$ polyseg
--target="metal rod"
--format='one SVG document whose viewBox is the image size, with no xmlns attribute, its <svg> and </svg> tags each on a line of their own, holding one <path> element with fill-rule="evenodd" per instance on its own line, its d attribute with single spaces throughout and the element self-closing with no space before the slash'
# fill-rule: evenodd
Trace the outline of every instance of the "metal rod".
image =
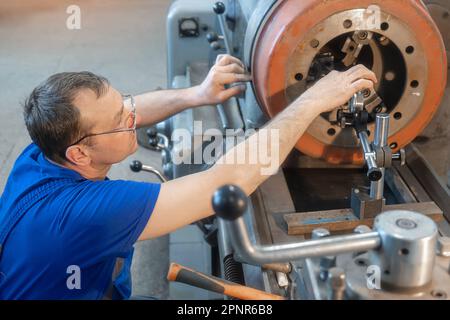
<svg viewBox="0 0 450 320">
<path fill-rule="evenodd" d="M 231 100 L 233 100 L 235 105 L 231 106 L 218 105 L 217 108 L 225 129 L 235 129 L 244 128 L 244 122 L 238 98 L 236 97 L 232 97 Z M 220 30 L 222 34 L 223 41 L 225 45 L 226 53 L 233 56 L 233 50 L 230 44 L 230 39 L 229 41 L 228 35 L 224 13 L 220 13 L 222 14 L 218 14 L 218 18 Z"/>
<path fill-rule="evenodd" d="M 219 26 L 223 37 L 224 45 L 225 43 L 225 48 L 228 54 L 232 54 L 232 52 L 228 37 L 226 30 L 226 23 L 223 14 L 218 14 L 218 16 Z"/>
<path fill-rule="evenodd" d="M 381 113 L 376 115 L 376 121 L 374 141 L 374 148 L 381 148 L 386 147 L 388 142 L 389 124 L 389 115 L 385 113 Z M 382 176 L 380 180 L 371 182 L 370 193 L 371 198 L 378 200 L 383 198 L 384 192 L 384 186 L 385 168 L 380 168 L 382 172 Z"/>
<path fill-rule="evenodd" d="M 379 147 L 383 147 L 387 146 L 388 135 L 389 131 L 389 115 L 385 113 L 381 113 L 376 115 L 376 122 L 375 131 L 374 142 L 374 146 Z"/>
<path fill-rule="evenodd" d="M 146 165 L 142 165 L 142 170 L 148 172 L 155 174 L 161 181 L 162 182 L 167 182 L 168 180 L 168 178 L 163 175 L 160 171 L 150 166 Z"/>
<path fill-rule="evenodd" d="M 376 232 L 327 237 L 322 239 L 306 241 L 298 243 L 285 244 L 279 245 L 261 245 L 253 244 L 250 239 L 247 230 L 243 216 L 231 221 L 226 221 L 233 247 L 239 259 L 243 262 L 258 265 L 272 263 L 293 261 L 305 258 L 333 255 L 344 253 L 365 251 L 378 248 L 381 244 L 380 235 Z"/>
<path fill-rule="evenodd" d="M 385 170 L 384 168 L 380 168 L 380 169 L 382 173 L 382 177 L 380 180 L 376 181 L 371 181 L 370 192 L 370 197 L 373 199 L 378 200 L 383 198 L 384 192 L 384 182 Z"/>
</svg>

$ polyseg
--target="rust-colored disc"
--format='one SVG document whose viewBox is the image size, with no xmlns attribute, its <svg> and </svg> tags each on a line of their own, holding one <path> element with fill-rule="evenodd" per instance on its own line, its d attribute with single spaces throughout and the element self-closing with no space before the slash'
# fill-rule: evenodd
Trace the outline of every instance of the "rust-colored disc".
<svg viewBox="0 0 450 320">
<path fill-rule="evenodd" d="M 272 11 L 261 30 L 255 42 L 252 61 L 252 70 L 256 95 L 262 109 L 268 116 L 273 117 L 283 110 L 292 100 L 288 94 L 287 88 L 292 79 L 288 79 L 292 73 L 292 61 L 300 45 L 307 39 L 311 30 L 323 21 L 338 13 L 367 8 L 372 5 L 378 5 L 383 13 L 383 17 L 387 17 L 386 21 L 395 20 L 399 21 L 415 40 L 418 47 L 416 51 L 422 54 L 417 61 L 425 71 L 421 75 L 425 81 L 420 83 L 422 87 L 420 93 L 405 93 L 410 95 L 415 94 L 420 95 L 420 105 L 415 112 L 403 118 L 404 122 L 397 130 L 392 132 L 389 137 L 389 143 L 395 151 L 411 142 L 428 124 L 437 110 L 443 96 L 447 79 L 447 62 L 446 51 L 439 31 L 426 9 L 419 0 L 285 0 L 280 2 Z M 318 158 L 322 158 L 331 163 L 341 164 L 346 163 L 361 163 L 363 159 L 361 149 L 358 145 L 348 146 L 342 146 L 323 142 L 315 136 L 308 130 L 298 142 L 295 147 L 307 155 Z M 399 47 L 400 52 L 404 52 L 407 48 Z"/>
</svg>

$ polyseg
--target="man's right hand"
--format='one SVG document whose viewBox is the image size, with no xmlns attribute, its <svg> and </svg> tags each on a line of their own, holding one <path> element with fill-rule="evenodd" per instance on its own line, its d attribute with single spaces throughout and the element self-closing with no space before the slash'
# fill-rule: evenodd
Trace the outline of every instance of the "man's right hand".
<svg viewBox="0 0 450 320">
<path fill-rule="evenodd" d="M 331 111 L 343 105 L 350 100 L 353 95 L 357 92 L 366 89 L 373 89 L 374 85 L 377 81 L 375 73 L 362 65 L 358 65 L 344 72 L 333 71 L 319 81 L 298 98 L 296 102 L 313 101 L 316 107 L 318 114 L 325 112 Z"/>
</svg>

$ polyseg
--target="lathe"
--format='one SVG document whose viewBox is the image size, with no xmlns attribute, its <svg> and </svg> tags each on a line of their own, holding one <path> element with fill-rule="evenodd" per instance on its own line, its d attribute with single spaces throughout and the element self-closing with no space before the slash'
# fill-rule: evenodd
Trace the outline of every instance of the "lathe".
<svg viewBox="0 0 450 320">
<path fill-rule="evenodd" d="M 260 128 L 318 80 L 333 70 L 343 71 L 356 64 L 363 64 L 375 72 L 379 81 L 374 89 L 360 92 L 346 105 L 334 112 L 323 114 L 313 122 L 281 169 L 258 189 L 247 202 L 237 188 L 228 186 L 218 192 L 214 203 L 218 216 L 198 223 L 211 247 L 213 260 L 213 275 L 291 299 L 450 299 L 450 190 L 442 178 L 447 172 L 437 174 L 414 141 L 425 130 L 447 135 L 440 151 L 432 155 L 439 162 L 448 164 L 448 127 L 449 108 L 447 84 L 447 51 L 450 47 L 450 2 L 443 0 L 420 1 L 416 0 L 234 0 L 220 2 L 200 0 L 178 0 L 173 3 L 167 18 L 168 46 L 168 87 L 183 88 L 201 83 L 218 54 L 229 53 L 241 59 L 253 77 L 244 95 L 230 100 L 224 105 L 208 106 L 185 111 L 147 130 L 151 147 L 162 152 L 164 173 L 158 173 L 161 179 L 172 179 L 204 170 L 211 164 L 174 163 L 173 155 L 182 151 L 177 143 L 170 138 L 175 129 L 187 129 L 194 142 L 196 133 L 202 135 L 210 129 L 243 131 Z M 194 143 L 189 155 L 205 147 L 204 143 Z M 135 163 L 134 170 L 158 171 Z M 202 121 L 202 133 L 194 129 L 194 121 Z M 233 204 L 224 207 L 224 200 Z"/>
</svg>

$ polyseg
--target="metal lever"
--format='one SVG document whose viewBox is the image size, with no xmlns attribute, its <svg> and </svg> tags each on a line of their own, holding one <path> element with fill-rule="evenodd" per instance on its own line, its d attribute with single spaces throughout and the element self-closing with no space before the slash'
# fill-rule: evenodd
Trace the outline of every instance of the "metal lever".
<svg viewBox="0 0 450 320">
<path fill-rule="evenodd" d="M 130 169 L 134 172 L 138 172 L 143 171 L 155 174 L 161 181 L 162 182 L 167 182 L 168 180 L 169 179 L 163 175 L 160 171 L 153 167 L 148 165 L 143 165 L 141 161 L 135 160 L 130 164 Z"/>
<path fill-rule="evenodd" d="M 374 232 L 341 236 L 334 236 L 321 239 L 283 245 L 268 245 L 262 246 L 251 243 L 244 220 L 242 216 L 247 211 L 247 197 L 243 191 L 237 186 L 227 185 L 217 190 L 213 196 L 212 203 L 215 213 L 222 219 L 224 219 L 227 225 L 227 229 L 231 234 L 230 238 L 233 246 L 238 254 L 238 257 L 248 263 L 262 265 L 270 263 L 294 261 L 303 258 L 325 256 L 349 252 L 362 251 L 378 248 L 381 243 L 378 233 Z"/>
<path fill-rule="evenodd" d="M 221 36 L 214 33 L 207 34 L 207 39 L 210 43 L 212 49 L 217 50 L 221 48 L 218 40 L 223 40 L 225 47 L 226 53 L 233 56 L 233 49 L 230 41 L 228 37 L 227 27 L 225 19 L 225 15 L 226 7 L 223 2 L 216 2 L 213 7 L 213 10 L 216 14 L 218 19 Z M 231 102 L 232 100 L 234 105 L 230 105 L 225 107 L 223 103 L 216 106 L 223 124 L 224 129 L 240 129 L 244 127 L 244 122 L 240 107 L 239 99 L 235 96 L 230 99 Z M 233 86 L 226 86 L 227 88 Z"/>
<path fill-rule="evenodd" d="M 431 282 L 434 266 L 438 232 L 436 224 L 428 217 L 422 214 L 408 211 L 390 211 L 377 216 L 374 222 L 374 231 L 366 233 L 327 237 L 315 240 L 277 245 L 261 245 L 252 243 L 248 234 L 243 215 L 247 211 L 248 199 L 244 192 L 237 186 L 227 185 L 218 189 L 213 195 L 212 204 L 216 213 L 227 225 L 233 247 L 239 259 L 244 262 L 256 265 L 263 265 L 269 263 L 294 261 L 305 258 L 336 255 L 344 253 L 366 251 L 371 250 L 369 255 L 370 263 L 379 266 L 381 270 L 389 270 L 388 274 L 382 274 L 382 281 L 391 286 L 401 288 L 412 288 L 421 287 Z"/>
<path fill-rule="evenodd" d="M 368 140 L 368 136 L 366 131 L 362 131 L 358 133 L 359 140 L 360 139 L 363 150 L 365 160 L 368 167 L 368 171 L 367 175 L 370 181 L 373 182 L 379 181 L 383 177 L 383 173 L 381 169 L 377 167 L 376 155 L 371 146 Z"/>
<path fill-rule="evenodd" d="M 392 159 L 391 151 L 388 146 L 389 120 L 390 116 L 385 113 L 381 113 L 376 115 L 375 135 L 373 144 L 375 156 L 375 160 L 379 160 L 377 158 L 376 151 L 378 150 L 382 151 L 380 157 L 386 158 L 386 156 L 390 157 L 389 161 L 393 160 Z M 379 168 L 381 175 L 380 179 L 376 180 L 371 180 L 370 195 L 372 199 L 383 199 L 384 189 L 385 165 L 386 165 L 385 160 L 387 159 L 383 159 L 383 166 Z M 387 155 L 384 151 L 388 149 Z"/>
<path fill-rule="evenodd" d="M 377 200 L 383 199 L 385 169 L 390 167 L 393 160 L 400 160 L 403 166 L 406 162 L 405 152 L 402 148 L 398 153 L 393 154 L 388 144 L 389 123 L 390 117 L 388 113 L 380 113 L 376 114 L 376 119 L 373 145 L 369 143 L 367 128 L 368 114 L 364 104 L 364 94 L 361 90 L 353 96 L 349 103 L 349 108 L 350 114 L 346 114 L 346 116 L 352 118 L 350 123 L 346 117 L 340 119 L 344 127 L 349 126 L 353 126 L 356 131 L 362 147 L 365 161 L 368 167 L 368 177 L 371 182 L 371 188 L 370 195 L 372 199 Z"/>
<path fill-rule="evenodd" d="M 224 12 L 225 14 L 226 8 L 223 2 L 216 2 L 213 7 L 214 12 L 217 14 L 219 23 L 220 30 L 222 34 L 222 36 L 225 46 L 227 53 L 232 54 L 232 52 L 229 40 L 227 35 L 226 28 L 226 23 L 224 15 L 223 17 Z"/>
<path fill-rule="evenodd" d="M 375 182 L 381 180 L 383 176 L 383 170 L 377 166 L 377 156 L 375 152 L 369 142 L 367 132 L 367 119 L 361 119 L 367 115 L 364 109 L 364 94 L 361 90 L 360 92 L 355 93 L 349 103 L 349 111 L 354 115 L 353 124 L 354 125 L 363 150 L 365 160 L 368 167 L 368 171 L 367 176 L 371 182 Z M 380 131 L 375 130 L 380 134 Z M 378 119 L 376 124 L 378 125 Z"/>
</svg>

